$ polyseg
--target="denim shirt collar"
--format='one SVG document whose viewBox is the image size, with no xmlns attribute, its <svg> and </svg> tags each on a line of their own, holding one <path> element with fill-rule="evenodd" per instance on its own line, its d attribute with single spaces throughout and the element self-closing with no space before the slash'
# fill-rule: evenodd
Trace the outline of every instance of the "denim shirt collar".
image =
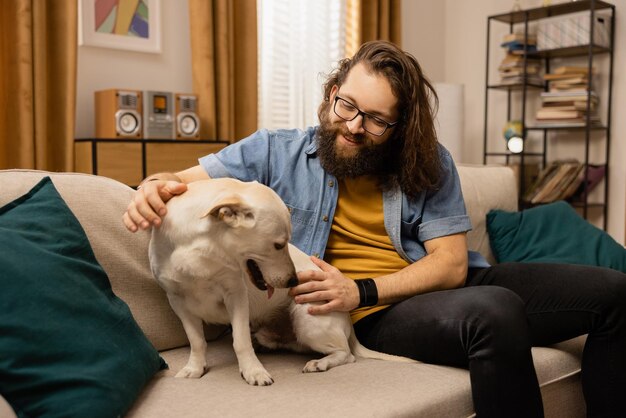
<svg viewBox="0 0 626 418">
<path fill-rule="evenodd" d="M 304 151 L 307 156 L 315 156 L 317 151 L 317 141 L 313 140 L 314 141 L 311 141 L 310 145 L 305 148 Z"/>
</svg>

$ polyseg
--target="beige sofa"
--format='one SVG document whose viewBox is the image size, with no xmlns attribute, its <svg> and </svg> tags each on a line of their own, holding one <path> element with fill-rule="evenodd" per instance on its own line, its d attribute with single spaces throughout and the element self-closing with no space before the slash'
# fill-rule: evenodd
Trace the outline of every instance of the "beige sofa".
<svg viewBox="0 0 626 418">
<path fill-rule="evenodd" d="M 45 175 L 50 175 L 55 185 L 86 231 L 97 258 L 107 272 L 115 293 L 128 304 L 137 322 L 171 368 L 158 373 L 145 388 L 128 413 L 127 417 L 241 417 L 245 416 L 300 417 L 468 417 L 473 415 L 469 376 L 467 370 L 424 364 L 411 365 L 371 360 L 362 360 L 318 374 L 302 374 L 301 369 L 310 356 L 280 352 L 260 355 L 260 359 L 276 381 L 269 387 L 248 386 L 240 377 L 229 334 L 218 328 L 208 328 L 212 341 L 207 355 L 210 371 L 199 380 L 175 379 L 174 375 L 186 362 L 189 350 L 185 334 L 177 318 L 170 309 L 165 296 L 151 275 L 147 255 L 149 232 L 131 234 L 122 226 L 121 217 L 133 193 L 131 188 L 108 178 L 72 173 L 48 173 L 24 170 L 0 170 L 0 206 L 25 193 Z M 585 417 L 585 407 L 580 384 L 580 361 L 584 336 L 552 347 L 532 349 L 541 387 L 546 417 Z M 503 167 L 460 166 L 459 170 L 466 202 L 474 227 L 468 236 L 470 248 L 479 251 L 493 261 L 485 228 L 485 215 L 491 207 L 514 211 L 517 205 L 515 180 L 511 170 Z M 8 405 L 0 396 L 0 417 L 15 416 Z"/>
</svg>

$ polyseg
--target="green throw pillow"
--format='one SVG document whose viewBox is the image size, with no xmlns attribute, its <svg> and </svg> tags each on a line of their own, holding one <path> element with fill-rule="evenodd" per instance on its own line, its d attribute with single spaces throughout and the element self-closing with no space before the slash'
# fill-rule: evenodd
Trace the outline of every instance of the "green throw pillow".
<svg viewBox="0 0 626 418">
<path fill-rule="evenodd" d="M 124 415 L 145 385 L 157 371 L 167 366 L 136 323 L 127 305 L 113 293 L 106 273 L 98 263 L 83 229 L 47 176 L 27 194 L 0 208 L 0 393 L 11 405 L 19 417 L 115 417 Z"/>
<path fill-rule="evenodd" d="M 606 267 L 626 272 L 626 249 L 618 243 L 609 235 L 580 217 L 569 204 L 560 201 L 517 212 L 508 212 L 500 210 L 492 210 L 487 215 L 487 226 L 491 247 L 498 262 L 516 261 L 521 262 L 546 262 L 580 264 Z"/>
</svg>

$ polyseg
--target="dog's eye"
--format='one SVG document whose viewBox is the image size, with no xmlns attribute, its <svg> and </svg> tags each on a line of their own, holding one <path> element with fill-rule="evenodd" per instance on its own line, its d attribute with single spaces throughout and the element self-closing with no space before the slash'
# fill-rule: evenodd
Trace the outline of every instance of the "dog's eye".
<svg viewBox="0 0 626 418">
<path fill-rule="evenodd" d="M 276 250 L 280 250 L 284 248 L 286 244 L 284 243 L 275 243 L 274 246 Z"/>
</svg>

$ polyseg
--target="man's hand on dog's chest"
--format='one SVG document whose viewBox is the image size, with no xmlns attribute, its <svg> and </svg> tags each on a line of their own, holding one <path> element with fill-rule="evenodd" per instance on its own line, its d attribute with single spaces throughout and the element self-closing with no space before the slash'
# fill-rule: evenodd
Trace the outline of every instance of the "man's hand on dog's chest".
<svg viewBox="0 0 626 418">
<path fill-rule="evenodd" d="M 359 304 L 359 292 L 356 283 L 342 274 L 339 270 L 322 260 L 311 256 L 311 260 L 323 271 L 307 270 L 298 273 L 299 285 L 290 289 L 289 295 L 294 297 L 294 301 L 299 304 L 315 302 L 322 302 L 322 304 L 309 306 L 308 312 L 313 315 L 328 313 L 334 311 L 348 312 L 356 308 Z"/>
</svg>

